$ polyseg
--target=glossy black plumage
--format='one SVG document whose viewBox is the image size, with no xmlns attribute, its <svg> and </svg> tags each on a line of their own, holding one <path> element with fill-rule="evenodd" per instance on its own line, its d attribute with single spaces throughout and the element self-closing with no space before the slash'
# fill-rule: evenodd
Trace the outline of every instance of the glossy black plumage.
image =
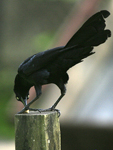
<svg viewBox="0 0 113 150">
<path fill-rule="evenodd" d="M 67 70 L 78 63 L 79 63 L 85 58 L 93 54 L 92 50 L 93 50 L 94 46 L 97 46 L 103 43 L 107 40 L 107 38 L 111 36 L 111 34 L 110 30 L 105 30 L 106 25 L 105 23 L 105 19 L 103 18 L 107 18 L 110 14 L 108 11 L 104 10 L 97 13 L 87 20 L 80 29 L 76 32 L 65 46 L 63 46 L 44 51 L 36 54 L 28 58 L 19 66 L 18 70 L 18 74 L 16 75 L 14 89 L 17 99 L 23 103 L 25 107 L 21 112 L 22 112 L 26 109 L 28 109 L 31 104 L 37 99 L 38 99 L 41 93 L 41 89 L 42 85 L 52 83 L 56 84 L 60 89 L 61 91 L 61 95 L 55 103 L 51 108 L 46 110 L 53 110 L 64 95 L 66 91 L 65 85 L 67 82 L 69 78 L 67 72 Z M 36 98 L 28 104 L 27 105 L 27 101 L 29 93 L 29 89 L 33 86 L 35 86 L 36 94 Z"/>
</svg>

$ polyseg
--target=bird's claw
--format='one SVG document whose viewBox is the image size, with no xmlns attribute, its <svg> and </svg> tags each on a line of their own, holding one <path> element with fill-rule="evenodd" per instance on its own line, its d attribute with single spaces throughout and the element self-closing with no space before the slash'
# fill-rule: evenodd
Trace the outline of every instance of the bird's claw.
<svg viewBox="0 0 113 150">
<path fill-rule="evenodd" d="M 16 114 L 19 114 L 27 112 L 27 110 L 35 111 L 39 111 L 41 114 L 41 112 L 52 111 L 56 111 L 58 113 L 58 117 L 60 117 L 61 113 L 59 109 L 56 109 L 51 107 L 47 109 L 36 109 L 25 107 L 21 110 L 21 111 Z"/>
<path fill-rule="evenodd" d="M 37 111 L 41 113 L 41 111 L 40 110 L 42 109 L 39 109 L 29 108 L 29 110 L 33 111 Z"/>
<path fill-rule="evenodd" d="M 24 107 L 22 110 L 17 113 L 18 114 L 24 113 L 26 110 L 29 110 L 25 108 L 27 107 Z"/>
<path fill-rule="evenodd" d="M 29 110 L 34 111 L 39 111 L 41 114 L 40 109 L 34 109 L 26 107 L 24 107 L 21 111 L 16 114 L 27 113 L 27 109 L 29 112 Z"/>
<path fill-rule="evenodd" d="M 56 109 L 51 107 L 47 109 L 39 109 L 40 112 L 52 111 L 56 111 L 58 113 L 58 117 L 60 117 L 61 113 L 59 109 Z"/>
<path fill-rule="evenodd" d="M 29 110 L 34 111 L 39 111 L 41 114 L 41 112 L 52 111 L 57 111 L 58 115 L 59 118 L 61 114 L 60 111 L 60 110 L 50 107 L 51 108 L 45 109 L 37 109 L 29 108 Z"/>
</svg>

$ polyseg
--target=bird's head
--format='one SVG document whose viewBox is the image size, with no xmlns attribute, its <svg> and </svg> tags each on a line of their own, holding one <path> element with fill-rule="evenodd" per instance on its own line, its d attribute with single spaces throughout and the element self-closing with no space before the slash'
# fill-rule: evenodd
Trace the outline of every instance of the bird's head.
<svg viewBox="0 0 113 150">
<path fill-rule="evenodd" d="M 31 86 L 27 83 L 27 81 L 22 78 L 18 73 L 15 78 L 14 90 L 16 97 L 17 100 L 22 102 L 25 107 L 27 105 L 27 101 L 29 98 L 29 90 Z"/>
</svg>

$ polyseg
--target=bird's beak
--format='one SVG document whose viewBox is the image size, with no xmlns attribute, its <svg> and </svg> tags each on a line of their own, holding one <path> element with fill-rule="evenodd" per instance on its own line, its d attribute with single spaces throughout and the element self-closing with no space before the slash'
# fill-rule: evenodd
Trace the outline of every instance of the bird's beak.
<svg viewBox="0 0 113 150">
<path fill-rule="evenodd" d="M 27 104 L 27 98 L 23 99 L 23 97 L 21 100 L 24 106 L 28 105 Z"/>
</svg>

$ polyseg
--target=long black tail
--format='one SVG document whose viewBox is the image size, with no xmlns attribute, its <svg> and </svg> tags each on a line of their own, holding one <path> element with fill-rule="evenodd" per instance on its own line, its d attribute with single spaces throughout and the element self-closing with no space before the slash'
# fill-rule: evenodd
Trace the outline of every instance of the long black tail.
<svg viewBox="0 0 113 150">
<path fill-rule="evenodd" d="M 103 18 L 107 18 L 110 14 L 108 11 L 104 10 L 103 10 L 99 12 L 94 15 L 87 20 L 83 25 L 73 36 L 66 45 L 65 48 L 66 48 L 76 45 L 83 47 L 84 46 L 97 46 L 103 43 L 107 40 L 107 38 L 111 36 L 111 34 L 110 30 L 105 30 L 106 25 L 105 23 L 105 19 Z"/>
<path fill-rule="evenodd" d="M 83 59 L 95 53 L 91 51 L 93 51 L 94 46 L 97 46 L 103 43 L 107 40 L 107 38 L 111 36 L 111 31 L 109 30 L 105 30 L 106 25 L 105 22 L 104 18 L 107 18 L 110 14 L 108 11 L 104 10 L 97 13 L 87 20 L 83 26 L 76 32 L 66 45 L 61 51 L 61 55 L 59 57 L 55 62 L 55 64 L 61 64 L 59 65 L 62 70 L 66 71 L 70 68 L 78 63 L 82 62 Z"/>
</svg>

